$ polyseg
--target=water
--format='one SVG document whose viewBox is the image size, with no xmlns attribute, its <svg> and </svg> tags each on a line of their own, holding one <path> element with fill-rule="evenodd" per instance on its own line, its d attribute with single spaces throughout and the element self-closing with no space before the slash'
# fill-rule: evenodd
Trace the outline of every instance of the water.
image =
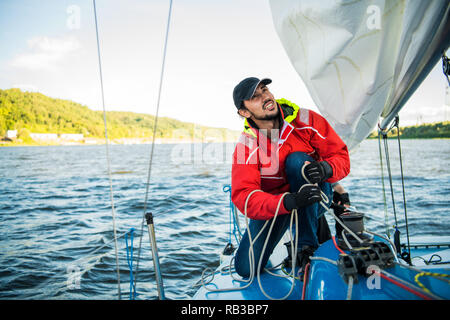
<svg viewBox="0 0 450 320">
<path fill-rule="evenodd" d="M 117 299 L 117 279 L 115 261 L 109 181 L 104 146 L 64 146 L 60 147 L 26 147 L 0 148 L 0 299 Z M 230 159 L 234 144 L 184 144 L 178 145 L 155 145 L 147 211 L 155 213 L 155 228 L 166 295 L 169 299 L 189 299 L 196 291 L 195 285 L 205 267 L 215 268 L 219 262 L 219 254 L 229 239 L 229 195 L 222 191 L 223 186 L 230 183 Z M 450 140 L 404 140 L 402 144 L 410 236 L 435 235 L 440 236 L 449 235 L 448 196 L 450 192 Z M 134 227 L 134 268 L 136 263 L 140 237 L 150 153 L 150 145 L 110 145 L 112 181 L 116 218 L 122 299 L 129 298 L 129 270 L 126 257 L 125 233 Z M 384 208 L 377 140 L 363 141 L 359 149 L 351 155 L 352 172 L 342 183 L 349 192 L 352 203 L 358 210 L 367 213 L 366 228 L 376 232 L 384 232 Z M 147 230 L 145 226 L 139 265 L 137 293 L 139 299 L 155 299 L 157 295 Z M 396 140 L 389 141 L 398 223 L 404 235 L 403 201 Z M 386 176 L 387 205 L 390 225 L 394 220 L 388 181 Z"/>
</svg>

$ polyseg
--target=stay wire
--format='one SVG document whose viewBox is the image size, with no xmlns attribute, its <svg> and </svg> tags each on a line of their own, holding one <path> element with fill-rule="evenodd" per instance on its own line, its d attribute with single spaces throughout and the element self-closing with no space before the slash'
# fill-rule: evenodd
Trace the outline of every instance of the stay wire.
<svg viewBox="0 0 450 320">
<path fill-rule="evenodd" d="M 99 38 L 98 25 L 96 5 L 96 1 L 93 0 L 93 5 L 95 22 L 95 26 L 97 46 L 98 61 L 99 69 L 100 81 L 101 93 L 103 112 L 103 117 L 105 132 L 105 143 L 106 149 L 107 167 L 110 189 L 110 196 L 112 215 L 112 219 L 114 238 L 115 251 L 116 269 L 117 276 L 118 296 L 119 300 L 121 300 L 120 278 L 120 274 L 118 258 L 118 252 L 117 237 L 115 215 L 114 197 L 113 193 L 112 182 L 111 168 L 109 148 L 109 142 L 107 128 L 106 112 L 104 94 L 103 78 L 102 69 L 102 64 Z"/>
<path fill-rule="evenodd" d="M 160 103 L 162 89 L 164 76 L 165 65 L 170 26 L 172 10 L 172 0 L 170 0 L 168 16 L 166 30 L 164 46 L 163 53 L 163 57 L 160 76 L 160 80 L 158 94 L 156 112 L 154 125 L 153 129 L 153 133 L 151 149 L 149 163 L 147 180 L 144 204 L 144 207 L 141 225 L 141 233 L 142 235 L 147 207 L 147 206 L 151 176 L 153 159 L 156 133 L 159 115 Z M 139 243 L 134 280 L 134 292 L 136 292 L 136 288 L 138 279 L 138 274 L 142 242 L 142 238 L 141 236 Z"/>
<path fill-rule="evenodd" d="M 389 154 L 389 150 L 387 137 L 387 133 L 383 135 L 383 140 L 385 153 L 387 170 L 389 179 L 390 189 L 392 201 L 395 224 L 396 228 L 398 225 L 398 221 L 396 213 L 396 208 L 394 195 L 392 177 L 390 161 Z"/>
<path fill-rule="evenodd" d="M 404 209 L 405 224 L 407 237 L 408 253 L 409 261 L 408 261 L 411 265 L 410 256 L 411 258 L 410 244 L 410 240 L 408 224 L 408 217 L 407 212 L 406 197 L 404 180 L 403 167 L 402 156 L 400 138 L 399 120 L 399 116 L 397 114 L 396 118 L 395 125 L 397 129 L 397 136 L 399 152 L 400 172 L 401 172 L 402 192 L 403 195 Z"/>
<path fill-rule="evenodd" d="M 381 131 L 379 131 L 378 134 L 378 141 L 379 153 L 380 163 L 381 177 L 383 196 L 384 209 L 385 227 L 387 236 L 390 238 L 389 224 L 387 208 L 386 194 L 384 176 L 384 169 L 382 152 L 381 145 Z"/>
</svg>

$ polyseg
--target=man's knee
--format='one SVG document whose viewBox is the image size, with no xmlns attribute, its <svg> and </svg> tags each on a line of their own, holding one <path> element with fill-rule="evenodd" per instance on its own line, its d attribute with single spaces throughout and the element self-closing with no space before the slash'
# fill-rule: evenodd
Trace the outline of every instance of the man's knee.
<svg viewBox="0 0 450 320">
<path fill-rule="evenodd" d="M 285 171 L 288 181 L 290 185 L 290 192 L 296 192 L 301 186 L 307 182 L 302 175 L 301 170 L 306 160 L 307 161 L 313 162 L 314 160 L 312 157 L 305 153 L 301 152 L 295 152 L 290 154 L 287 158 L 285 162 Z"/>
<path fill-rule="evenodd" d="M 307 154 L 303 152 L 294 152 L 289 155 L 286 159 L 285 163 L 286 173 L 288 174 L 292 172 L 296 172 L 301 169 L 301 168 L 306 160 L 307 161 L 313 162 L 314 160 L 312 157 Z"/>
</svg>

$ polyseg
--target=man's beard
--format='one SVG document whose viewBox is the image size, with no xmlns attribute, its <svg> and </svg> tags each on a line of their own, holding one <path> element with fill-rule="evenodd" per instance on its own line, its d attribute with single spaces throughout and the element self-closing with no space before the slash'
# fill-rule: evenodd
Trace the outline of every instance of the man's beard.
<svg viewBox="0 0 450 320">
<path fill-rule="evenodd" d="M 254 113 L 253 116 L 255 120 L 264 121 L 277 119 L 279 117 L 280 113 L 279 107 L 277 105 L 277 112 L 275 114 L 271 115 L 266 115 L 262 117 L 256 116 Z"/>
</svg>

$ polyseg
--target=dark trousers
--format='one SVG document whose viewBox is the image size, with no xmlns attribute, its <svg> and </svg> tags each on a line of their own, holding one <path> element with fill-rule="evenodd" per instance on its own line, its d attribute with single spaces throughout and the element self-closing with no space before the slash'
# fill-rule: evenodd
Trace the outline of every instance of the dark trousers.
<svg viewBox="0 0 450 320">
<path fill-rule="evenodd" d="M 298 209 L 298 249 L 305 245 L 309 245 L 313 247 L 318 247 L 319 241 L 317 234 L 319 221 L 325 210 L 319 203 L 315 203 L 309 206 Z M 249 219 L 249 229 L 245 231 L 235 256 L 235 268 L 237 273 L 243 277 L 250 277 L 249 251 L 250 245 L 248 234 L 249 230 L 253 241 L 267 220 L 257 220 Z M 295 152 L 288 156 L 285 163 L 285 170 L 288 181 L 290 185 L 290 192 L 297 192 L 302 185 L 307 183 L 302 176 L 301 169 L 305 161 L 313 162 L 315 160 L 303 152 Z M 261 263 L 261 268 L 265 267 L 275 247 L 281 239 L 289 226 L 291 214 L 285 214 L 283 215 L 278 215 L 269 238 Z M 254 242 L 253 247 L 255 260 L 254 267 L 255 272 L 261 256 L 264 243 L 267 237 L 270 225 L 273 221 L 271 219 L 259 238 Z M 329 199 L 328 208 L 332 200 L 332 189 L 329 183 L 324 182 L 318 185 Z"/>
</svg>

